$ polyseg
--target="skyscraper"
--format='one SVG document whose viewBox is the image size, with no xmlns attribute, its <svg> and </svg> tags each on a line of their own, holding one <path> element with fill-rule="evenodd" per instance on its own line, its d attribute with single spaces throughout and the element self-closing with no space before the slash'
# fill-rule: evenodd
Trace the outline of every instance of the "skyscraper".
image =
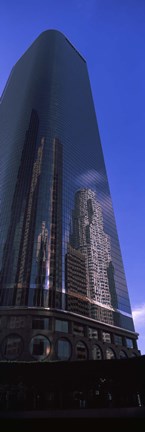
<svg viewBox="0 0 145 432">
<path fill-rule="evenodd" d="M 42 33 L 20 59 L 13 68 L 1 98 L 0 109 L 0 161 L 1 189 L 0 193 L 1 213 L 0 242 L 0 293 L 1 359 L 26 360 L 63 360 L 113 358 L 127 357 L 138 355 L 136 339 L 122 260 L 107 177 L 90 86 L 86 62 L 64 35 L 57 31 L 52 30 Z"/>
</svg>

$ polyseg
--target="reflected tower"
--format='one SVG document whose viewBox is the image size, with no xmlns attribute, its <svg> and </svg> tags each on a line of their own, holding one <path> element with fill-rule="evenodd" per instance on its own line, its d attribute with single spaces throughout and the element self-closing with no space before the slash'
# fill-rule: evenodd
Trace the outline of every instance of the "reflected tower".
<svg viewBox="0 0 145 432">
<path fill-rule="evenodd" d="M 107 358 L 138 355 L 137 336 L 134 327 L 112 204 L 87 69 L 86 61 L 64 35 L 57 31 L 49 30 L 41 34 L 28 49 L 13 68 L 0 101 L 0 207 L 1 213 L 0 236 L 0 325 L 1 329 L 0 340 L 1 345 L 0 360 L 73 360 Z"/>
<path fill-rule="evenodd" d="M 71 238 L 72 243 L 74 244 L 75 248 L 80 250 L 85 257 L 88 283 L 87 290 L 89 299 L 106 305 L 111 306 L 111 297 L 110 293 L 107 273 L 107 269 L 111 260 L 111 249 L 109 236 L 104 232 L 101 205 L 97 202 L 94 191 L 89 189 L 85 189 L 77 192 L 75 196 L 75 208 L 73 214 L 73 232 Z"/>
<path fill-rule="evenodd" d="M 86 279 L 85 283 L 86 287 L 86 291 L 87 301 L 89 305 L 88 312 L 89 316 L 103 320 L 104 320 L 108 308 L 108 322 L 113 323 L 113 313 L 114 309 L 111 300 L 111 291 L 109 285 L 109 275 L 108 271 L 111 263 L 111 245 L 109 236 L 104 232 L 102 211 L 100 203 L 97 201 L 94 190 L 88 189 L 83 189 L 76 192 L 75 197 L 75 207 L 73 211 L 72 222 L 72 232 L 70 236 L 70 241 L 75 250 L 80 252 L 85 261 Z M 68 297 L 71 295 L 70 290 L 68 290 Z M 76 292 L 78 291 L 76 282 Z M 81 269 L 79 273 L 81 273 Z"/>
</svg>

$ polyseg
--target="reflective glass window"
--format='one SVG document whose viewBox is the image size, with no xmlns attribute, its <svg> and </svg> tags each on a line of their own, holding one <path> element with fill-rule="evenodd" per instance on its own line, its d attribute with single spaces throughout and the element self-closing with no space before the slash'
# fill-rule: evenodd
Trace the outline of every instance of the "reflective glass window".
<svg viewBox="0 0 145 432">
<path fill-rule="evenodd" d="M 123 344 L 122 337 L 120 335 L 116 335 L 115 333 L 114 338 L 114 343 L 117 345 L 122 345 Z"/>
<path fill-rule="evenodd" d="M 127 356 L 126 351 L 125 353 L 122 349 L 119 353 L 119 355 L 120 359 L 127 358 Z"/>
<path fill-rule="evenodd" d="M 32 320 L 32 328 L 35 329 L 49 329 L 50 327 L 50 319 L 46 317 L 33 317 Z"/>
<path fill-rule="evenodd" d="M 79 341 L 76 345 L 76 356 L 77 360 L 87 360 L 88 356 L 88 353 L 86 345 L 81 341 Z"/>
<path fill-rule="evenodd" d="M 42 335 L 36 335 L 31 339 L 30 346 L 29 345 L 30 352 L 33 357 L 38 360 L 42 360 L 46 358 L 50 353 L 50 344 L 49 339 Z"/>
<path fill-rule="evenodd" d="M 133 352 L 129 355 L 132 357 L 137 357 L 137 354 Z"/>
<path fill-rule="evenodd" d="M 60 320 L 56 319 L 55 322 L 55 331 L 61 332 L 68 333 L 68 321 Z"/>
<path fill-rule="evenodd" d="M 88 327 L 88 335 L 89 339 L 98 339 L 98 330 L 94 328 L 90 327 Z"/>
<path fill-rule="evenodd" d="M 6 322 L 7 318 L 6 316 L 1 316 L 0 319 L 0 329 L 2 329 L 6 326 Z"/>
<path fill-rule="evenodd" d="M 4 340 L 2 344 L 2 352 L 3 356 L 9 360 L 13 360 L 18 358 L 22 352 L 23 348 L 23 343 L 21 337 L 17 335 L 8 335 Z"/>
<path fill-rule="evenodd" d="M 103 342 L 111 343 L 111 338 L 110 333 L 106 332 L 103 331 L 102 334 L 102 338 Z"/>
<path fill-rule="evenodd" d="M 100 348 L 97 344 L 94 344 L 92 348 L 92 356 L 94 360 L 101 360 L 102 358 L 102 352 Z"/>
<path fill-rule="evenodd" d="M 76 323 L 73 323 L 73 334 L 77 336 L 77 335 L 82 336 L 84 336 L 84 326 L 81 325 Z"/>
<path fill-rule="evenodd" d="M 57 355 L 60 360 L 69 360 L 69 359 L 71 355 L 71 346 L 70 342 L 66 339 L 65 339 L 62 338 L 57 341 Z"/>
<path fill-rule="evenodd" d="M 115 358 L 115 354 L 113 350 L 112 349 L 108 347 L 106 350 L 106 359 L 114 359 Z"/>
<path fill-rule="evenodd" d="M 126 338 L 126 342 L 127 348 L 133 348 L 133 340 L 129 338 Z"/>
</svg>

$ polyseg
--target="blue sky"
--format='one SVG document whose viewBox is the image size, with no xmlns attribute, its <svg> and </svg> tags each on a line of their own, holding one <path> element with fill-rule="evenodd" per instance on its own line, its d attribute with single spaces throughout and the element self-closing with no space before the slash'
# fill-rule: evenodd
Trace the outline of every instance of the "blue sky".
<svg viewBox="0 0 145 432">
<path fill-rule="evenodd" d="M 26 0 L 22 2 L 18 0 L 1 0 L 0 7 L 1 22 L 0 29 L 0 94 L 1 94 L 12 67 L 37 36 L 44 30 L 53 28 L 62 31 L 85 58 L 87 62 L 95 107 L 110 186 L 126 276 L 136 330 L 140 333 L 139 344 L 142 354 L 145 354 L 145 296 L 144 292 L 145 278 L 145 192 L 145 130 L 144 126 L 145 104 L 145 0 Z"/>
</svg>

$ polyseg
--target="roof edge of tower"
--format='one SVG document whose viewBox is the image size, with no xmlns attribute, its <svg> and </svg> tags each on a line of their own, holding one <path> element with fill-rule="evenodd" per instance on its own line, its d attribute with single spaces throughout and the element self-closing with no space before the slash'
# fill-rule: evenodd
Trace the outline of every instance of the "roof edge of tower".
<svg viewBox="0 0 145 432">
<path fill-rule="evenodd" d="M 64 33 L 59 30 L 55 29 L 48 29 L 46 30 L 45 30 L 39 34 L 38 38 L 48 33 L 53 33 L 61 35 L 69 44 L 81 58 L 86 64 L 86 60 L 85 59 L 75 47 L 66 36 Z"/>
<path fill-rule="evenodd" d="M 65 38 L 66 40 L 70 45 L 76 52 L 81 58 L 86 64 L 86 60 L 85 59 L 75 47 L 69 40 L 66 36 Z"/>
</svg>

